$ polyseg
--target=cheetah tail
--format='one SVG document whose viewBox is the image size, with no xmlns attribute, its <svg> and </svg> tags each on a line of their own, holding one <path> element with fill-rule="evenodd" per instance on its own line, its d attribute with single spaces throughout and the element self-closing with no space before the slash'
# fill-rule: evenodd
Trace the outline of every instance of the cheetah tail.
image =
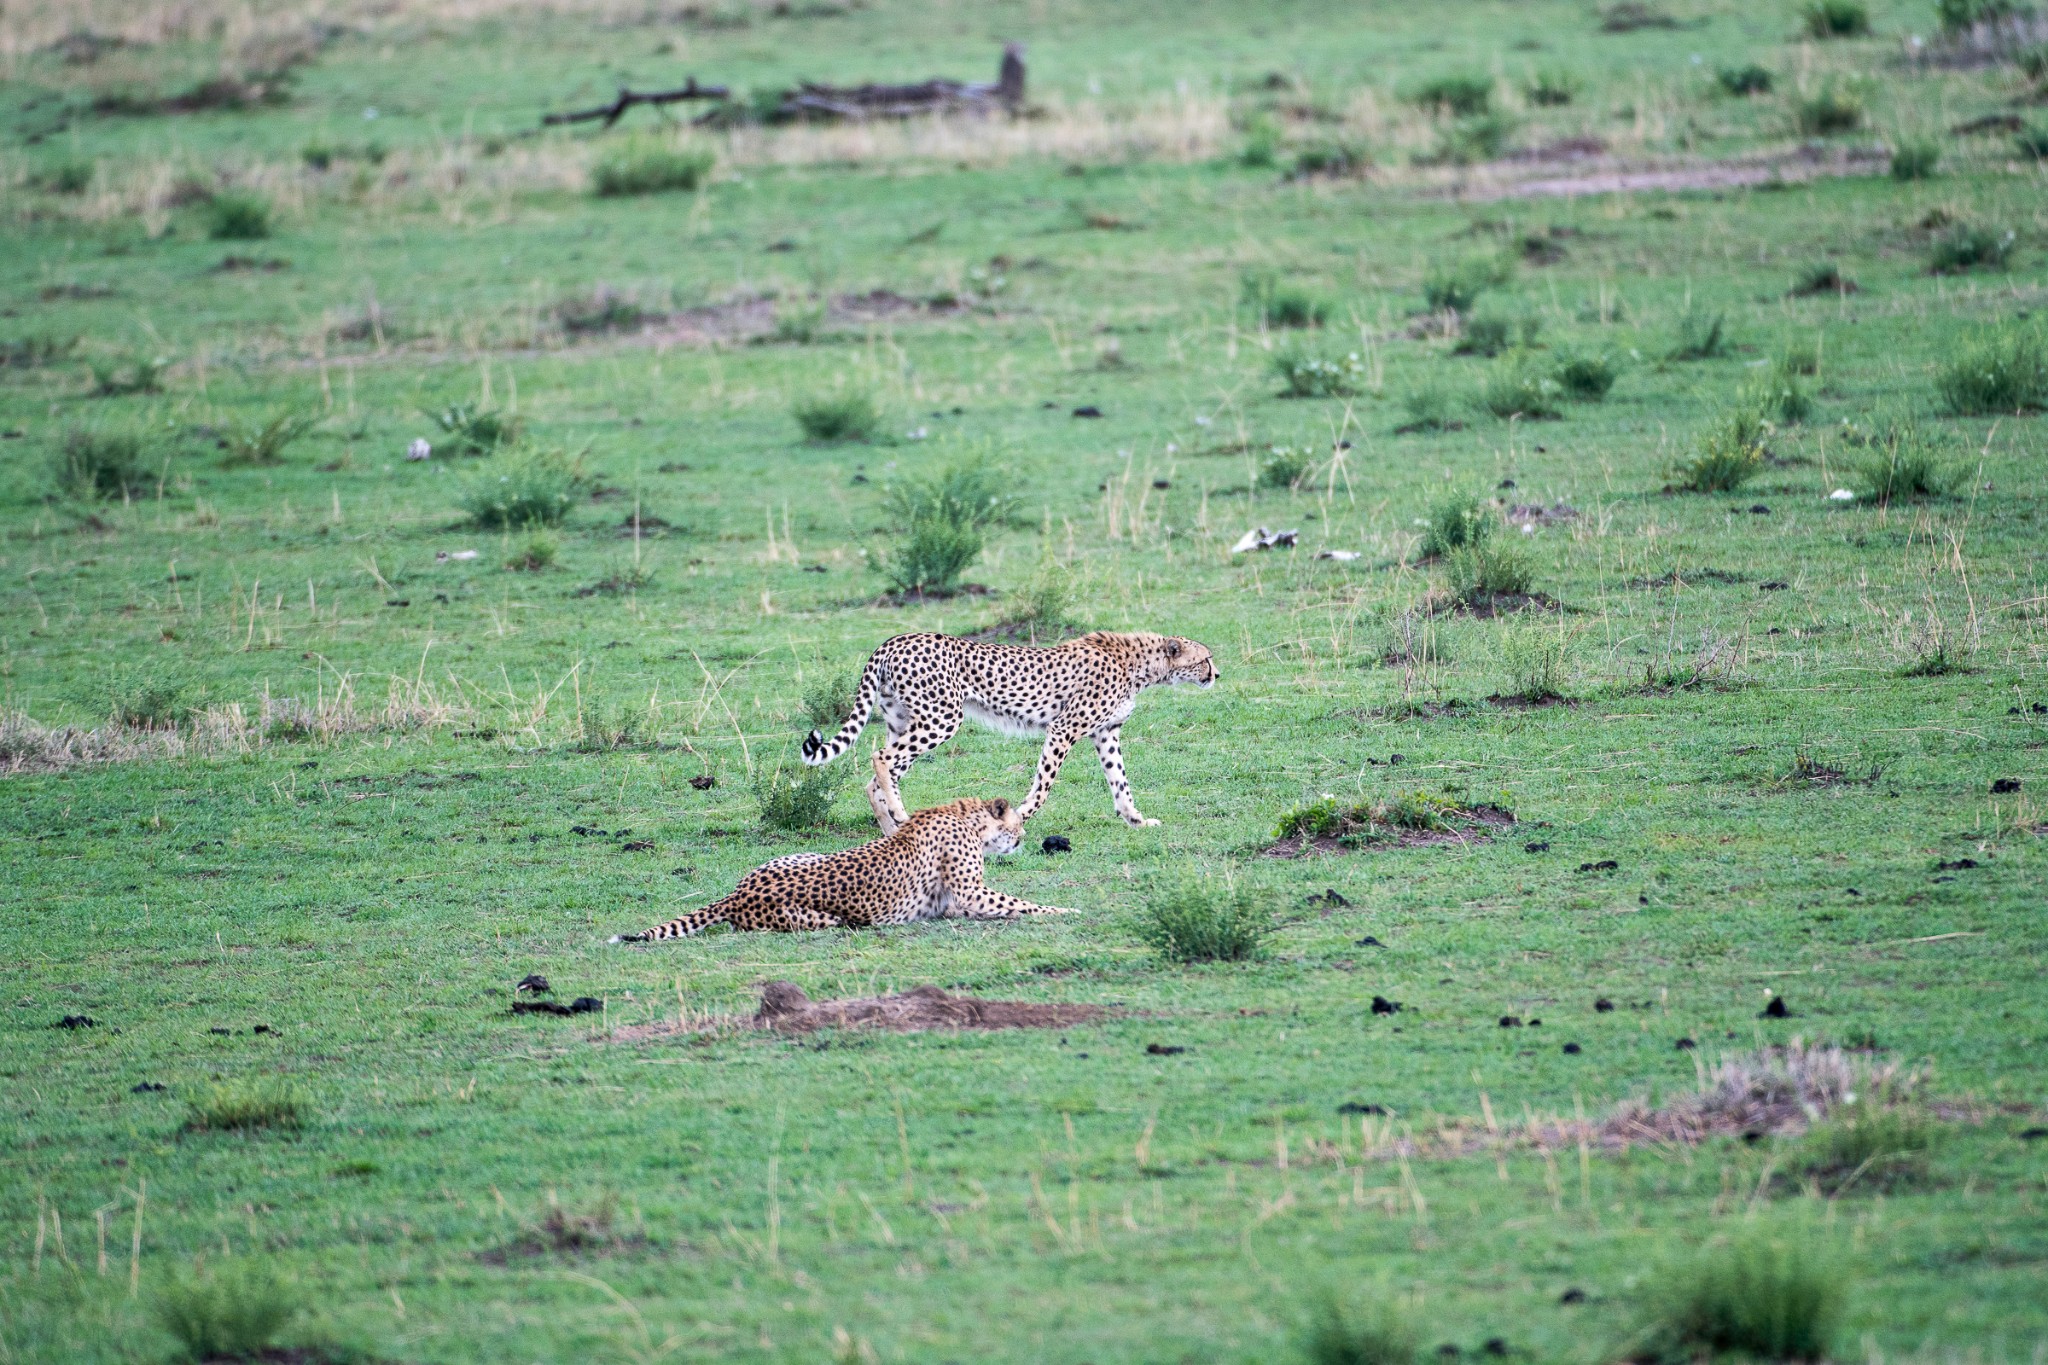
<svg viewBox="0 0 2048 1365">
<path fill-rule="evenodd" d="M 817 729 L 813 729 L 803 741 L 801 755 L 805 765 L 819 766 L 831 761 L 851 748 L 866 726 L 880 693 L 877 661 L 871 657 L 864 669 L 854 696 L 851 713 L 840 729 L 828 742 Z"/>
<path fill-rule="evenodd" d="M 640 933 L 620 936 L 613 942 L 646 942 L 693 936 L 712 925 L 729 919 L 732 897 L 727 897 Z"/>
</svg>

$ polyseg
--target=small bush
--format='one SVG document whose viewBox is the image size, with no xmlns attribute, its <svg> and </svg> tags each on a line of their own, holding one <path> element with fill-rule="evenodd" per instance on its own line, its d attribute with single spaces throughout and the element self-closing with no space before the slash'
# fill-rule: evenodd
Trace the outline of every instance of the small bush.
<svg viewBox="0 0 2048 1365">
<path fill-rule="evenodd" d="M 1505 272 L 1501 261 L 1481 258 L 1471 258 L 1451 266 L 1433 266 L 1423 278 L 1422 291 L 1426 306 L 1434 311 L 1468 312 L 1480 294 L 1489 287 L 1503 283 Z"/>
<path fill-rule="evenodd" d="M 1569 640 L 1562 630 L 1526 629 L 1507 635 L 1501 643 L 1502 659 L 1508 673 L 1508 684 L 1503 693 L 1505 697 L 1533 705 L 1564 697 L 1563 685 L 1568 671 Z"/>
<path fill-rule="evenodd" d="M 839 792 L 850 782 L 854 769 L 852 765 L 841 764 L 821 767 L 798 766 L 793 775 L 779 766 L 771 771 L 764 768 L 755 778 L 754 792 L 759 822 L 763 829 L 793 831 L 818 827 L 829 821 L 832 806 Z"/>
<path fill-rule="evenodd" d="M 2048 80 L 2048 43 L 2036 43 L 2021 49 L 2013 54 L 2013 63 L 2030 79 L 2036 81 Z"/>
<path fill-rule="evenodd" d="M 628 702 L 614 705 L 596 704 L 580 717 L 581 732 L 574 746 L 579 752 L 596 753 L 651 747 L 658 743 L 659 722 L 656 713 L 646 705 Z"/>
<path fill-rule="evenodd" d="M 1582 88 L 1582 83 L 1573 73 L 1559 69 L 1545 69 L 1534 74 L 1524 87 L 1524 96 L 1531 105 L 1550 107 L 1566 106 L 1572 103 Z"/>
<path fill-rule="evenodd" d="M 1306 328 L 1323 326 L 1329 314 L 1329 305 L 1299 287 L 1282 283 L 1274 273 L 1248 272 L 1243 278 L 1242 289 L 1244 303 L 1255 311 L 1266 326 L 1277 328 Z"/>
<path fill-rule="evenodd" d="M 35 175 L 31 183 L 47 192 L 62 195 L 81 195 L 91 187 L 94 175 L 94 166 L 89 162 L 67 160 Z"/>
<path fill-rule="evenodd" d="M 144 487 L 148 472 L 143 464 L 141 438 L 132 431 L 103 431 L 75 428 L 66 432 L 54 457 L 52 475 L 57 487 L 68 496 L 88 500 L 121 498 Z"/>
<path fill-rule="evenodd" d="M 773 340 L 782 343 L 808 345 L 816 339 L 826 321 L 827 311 L 823 304 L 796 305 L 784 303 L 777 306 Z"/>
<path fill-rule="evenodd" d="M 1917 501 L 1947 496 L 1955 487 L 1958 476 L 1908 436 L 1895 436 L 1868 452 L 1855 468 L 1856 480 L 1864 499 L 1883 505 L 1898 501 Z"/>
<path fill-rule="evenodd" d="M 2016 233 L 2010 230 L 2002 232 L 1983 226 L 1959 223 L 1935 243 L 1930 252 L 1929 269 L 1933 274 L 1953 274 L 1977 269 L 2000 270 L 2007 268 L 2016 240 Z"/>
<path fill-rule="evenodd" d="M 1891 177 L 1895 180 L 1905 182 L 1932 178 L 1937 172 L 1942 154 L 1940 144 L 1931 138 L 1900 139 L 1892 149 L 1889 168 Z"/>
<path fill-rule="evenodd" d="M 1498 529 L 1499 521 L 1492 508 L 1480 498 L 1452 495 L 1431 506 L 1426 519 L 1419 554 L 1424 560 L 1439 559 L 1460 548 L 1482 544 Z"/>
<path fill-rule="evenodd" d="M 100 675 L 80 700 L 105 714 L 113 725 L 130 728 L 157 730 L 174 729 L 188 720 L 195 708 L 196 684 L 185 674 L 176 668 L 152 664 L 113 668 Z"/>
<path fill-rule="evenodd" d="M 1463 166 L 1496 159 L 1505 153 L 1516 128 L 1516 121 L 1503 111 L 1496 110 L 1456 121 L 1441 131 L 1436 146 L 1432 151 L 1416 158 L 1419 165 Z"/>
<path fill-rule="evenodd" d="M 224 431 L 222 438 L 227 450 L 226 463 L 264 466 L 280 464 L 285 449 L 292 443 L 318 426 L 320 418 L 286 409 L 261 427 L 239 422 Z"/>
<path fill-rule="evenodd" d="M 1711 312 L 1690 308 L 1679 320 L 1675 342 L 1669 354 L 1670 360 L 1689 361 L 1725 357 L 1730 350 L 1723 313 Z"/>
<path fill-rule="evenodd" d="M 576 334 L 634 331 L 661 316 L 641 307 L 637 301 L 611 288 L 601 287 L 590 295 L 569 297 L 557 303 L 554 310 L 556 318 L 566 332 Z"/>
<path fill-rule="evenodd" d="M 1480 395 L 1481 405 L 1498 419 L 1548 420 L 1561 417 L 1563 388 L 1559 382 L 1529 363 L 1512 361 L 1499 364 L 1483 383 Z"/>
<path fill-rule="evenodd" d="M 1812 95 L 1802 99 L 1794 106 L 1793 119 L 1796 130 L 1804 136 L 1831 136 L 1854 131 L 1863 124 L 1864 106 L 1861 97 L 1840 85 L 1828 84 Z"/>
<path fill-rule="evenodd" d="M 1477 74 L 1452 74 L 1434 78 L 1415 88 L 1408 97 L 1411 102 L 1429 111 L 1467 117 L 1483 114 L 1490 110 L 1494 83 L 1491 77 Z"/>
<path fill-rule="evenodd" d="M 1300 1355 L 1308 1365 L 1414 1365 L 1420 1346 L 1418 1335 L 1406 1317 L 1390 1303 L 1379 1299 L 1359 1310 L 1349 1310 L 1332 1296 L 1322 1303 L 1304 1331 Z"/>
<path fill-rule="evenodd" d="M 93 394 L 100 397 L 119 397 L 157 394 L 163 391 L 163 376 L 170 364 L 165 357 L 145 357 L 118 361 L 90 361 L 89 366 L 94 381 Z"/>
<path fill-rule="evenodd" d="M 295 1131 L 303 1126 L 309 1113 L 304 1099 L 288 1085 L 272 1080 L 256 1080 L 215 1085 L 189 1104 L 185 1126 L 188 1131 L 228 1131 L 249 1132 L 267 1129 Z"/>
<path fill-rule="evenodd" d="M 944 595 L 956 590 L 961 574 L 978 557 L 984 545 L 983 528 L 1007 516 L 1015 500 L 1006 492 L 1000 475 L 984 461 L 968 461 L 950 467 L 929 479 L 904 481 L 891 489 L 884 504 L 905 531 L 894 549 L 877 557 L 875 564 L 899 594 Z"/>
<path fill-rule="evenodd" d="M 1692 1359 L 1701 1353 L 1739 1352 L 1767 1361 L 1818 1361 L 1827 1359 L 1843 1312 L 1846 1286 L 1843 1272 L 1807 1238 L 1775 1238 L 1753 1233 L 1734 1241 L 1711 1246 L 1687 1263 L 1667 1268 L 1649 1290 L 1648 1350 L 1631 1358 Z"/>
<path fill-rule="evenodd" d="M 1303 478 L 1313 472 L 1316 463 L 1309 450 L 1286 446 L 1272 446 L 1259 471 L 1258 486 L 1265 489 L 1293 489 L 1299 486 Z"/>
<path fill-rule="evenodd" d="M 1410 391 L 1402 400 L 1408 420 L 1399 430 L 1403 432 L 1437 432 L 1459 429 L 1463 424 L 1456 417 L 1457 406 L 1453 397 L 1444 387 L 1431 383 Z"/>
<path fill-rule="evenodd" d="M 927 479 L 906 479 L 892 486 L 884 498 L 884 508 L 905 525 L 930 515 L 980 529 L 1009 519 L 1015 508 L 1018 498 L 1008 491 L 1008 481 L 1000 471 L 984 459 L 969 459 L 951 464 Z"/>
<path fill-rule="evenodd" d="M 1935 388 L 1948 410 L 1958 416 L 2024 412 L 2048 407 L 2048 352 L 2037 333 L 2012 329 L 1982 336 L 1965 343 L 1959 352 L 1938 371 Z"/>
<path fill-rule="evenodd" d="M 1821 359 L 1821 348 L 1817 342 L 1789 342 L 1781 353 L 1778 363 L 1780 370 L 1786 374 L 1811 377 L 1819 374 Z"/>
<path fill-rule="evenodd" d="M 1300 398 L 1351 397 L 1363 392 L 1368 378 L 1364 361 L 1358 353 L 1352 352 L 1340 358 L 1328 358 L 1302 350 L 1287 350 L 1275 354 L 1273 360 L 1275 370 L 1283 384 L 1282 397 Z"/>
<path fill-rule="evenodd" d="M 475 408 L 467 404 L 455 403 L 437 412 L 425 413 L 449 439 L 445 444 L 452 448 L 451 453 L 464 456 L 486 456 L 518 443 L 524 431 L 524 418 L 495 409 Z"/>
<path fill-rule="evenodd" d="M 502 455 L 477 473 L 462 494 L 462 506 L 472 526 L 482 530 L 526 531 L 561 524 L 577 501 L 587 481 L 579 458 L 557 450 Z"/>
<path fill-rule="evenodd" d="M 1695 455 L 1675 470 L 1675 484 L 1683 491 L 1702 493 L 1735 491 L 1754 478 L 1763 466 L 1763 426 L 1761 418 L 1752 408 L 1734 409 L 1702 435 Z"/>
<path fill-rule="evenodd" d="M 1556 381 L 1568 397 L 1582 402 L 1601 402 L 1612 388 L 1621 373 L 1621 365 L 1605 354 L 1593 355 L 1566 355 L 1559 358 L 1553 372 Z"/>
<path fill-rule="evenodd" d="M 985 544 L 980 529 L 940 515 L 927 515 L 914 520 L 893 549 L 876 558 L 877 567 L 900 595 L 943 596 L 955 591 L 965 570 L 978 558 Z"/>
<path fill-rule="evenodd" d="M 1914 1108 L 1867 1101 L 1839 1106 L 1805 1135 L 1787 1161 L 1786 1172 L 1796 1178 L 1815 1181 L 1830 1196 L 1853 1189 L 1881 1191 L 1919 1183 L 1928 1176 L 1928 1157 L 1940 1133 L 1927 1115 Z"/>
<path fill-rule="evenodd" d="M 273 232 L 272 210 L 268 201 L 258 196 L 242 193 L 222 193 L 213 197 L 207 207 L 207 234 L 214 240 L 242 241 L 268 238 Z"/>
<path fill-rule="evenodd" d="M 1458 547 L 1445 557 L 1446 584 L 1454 600 L 1462 606 L 1479 606 L 1495 598 L 1527 596 L 1533 588 L 1533 575 L 1526 558 L 1515 545 L 1494 540 Z"/>
<path fill-rule="evenodd" d="M 1053 638 L 1069 632 L 1073 625 L 1074 577 L 1066 567 L 1048 555 L 1042 559 L 1030 580 L 1012 594 L 1003 619 L 1007 625 L 1024 628 L 1033 643 L 1042 638 Z"/>
<path fill-rule="evenodd" d="M 1844 276 L 1836 263 L 1829 261 L 1817 261 L 1804 266 L 1794 281 L 1791 292 L 1796 295 L 1808 296 L 1830 293 L 1840 294 L 1855 291 L 1855 282 Z"/>
<path fill-rule="evenodd" d="M 1460 339 L 1453 349 L 1455 354 L 1474 354 L 1490 358 L 1498 356 L 1511 346 L 1511 321 L 1504 316 L 1476 313 L 1462 323 Z"/>
<path fill-rule="evenodd" d="M 289 1289 L 266 1267 L 244 1263 L 229 1263 L 166 1279 L 153 1294 L 150 1306 L 157 1323 L 178 1342 L 186 1358 L 196 1362 L 255 1359 L 269 1352 L 299 1310 Z"/>
<path fill-rule="evenodd" d="M 51 334 L 34 334 L 0 342 L 0 368 L 25 369 L 43 368 L 67 360 L 75 351 L 79 342 L 78 336 L 61 337 Z"/>
<path fill-rule="evenodd" d="M 560 546 L 556 538 L 542 531 L 533 531 L 506 562 L 506 568 L 516 571 L 540 572 L 554 565 L 558 559 Z"/>
<path fill-rule="evenodd" d="M 1297 150 L 1291 173 L 1292 178 L 1361 176 L 1372 164 L 1372 157 L 1368 150 L 1355 143 L 1337 139 L 1323 138 L 1302 146 Z"/>
<path fill-rule="evenodd" d="M 2025 124 L 2014 135 L 2015 152 L 2022 158 L 2037 161 L 2048 160 L 2048 126 Z"/>
<path fill-rule="evenodd" d="M 1753 379 L 1743 387 L 1738 400 L 1740 404 L 1755 411 L 1770 421 L 1782 426 L 1802 423 L 1812 415 L 1813 402 L 1795 374 L 1782 369 L 1774 369 Z"/>
<path fill-rule="evenodd" d="M 835 395 L 806 397 L 792 407 L 792 414 L 807 440 L 820 444 L 870 441 L 877 433 L 880 417 L 872 400 L 865 392 L 847 392 Z"/>
<path fill-rule="evenodd" d="M 1772 72 L 1763 66 L 1754 63 L 1741 66 L 1721 67 L 1717 73 L 1717 80 L 1723 90 L 1732 96 L 1743 97 L 1770 93 L 1774 80 Z"/>
<path fill-rule="evenodd" d="M 715 154 L 705 149 L 677 148 L 650 139 L 624 144 L 601 157 L 592 169 L 592 188 L 599 197 L 620 197 L 695 190 L 707 179 L 715 164 Z"/>
<path fill-rule="evenodd" d="M 1282 136 L 1281 127 L 1271 115 L 1261 111 L 1249 117 L 1244 126 L 1245 140 L 1238 156 L 1239 164 L 1249 169 L 1268 169 L 1277 165 Z"/>
<path fill-rule="evenodd" d="M 1872 32 L 1868 10 L 1861 0 L 1809 0 L 1802 10 L 1803 27 L 1808 36 L 1819 40 L 1867 36 Z"/>
<path fill-rule="evenodd" d="M 819 675 L 804 691 L 801 699 L 805 714 L 812 726 L 830 735 L 843 725 L 853 711 L 858 675 L 850 670 Z"/>
<path fill-rule="evenodd" d="M 1264 939 L 1278 928 L 1270 898 L 1247 886 L 1213 878 L 1185 877 L 1147 885 L 1144 905 L 1136 930 L 1138 937 L 1169 960 L 1183 963 L 1250 960 L 1259 955 Z"/>
<path fill-rule="evenodd" d="M 1979 25 L 1998 25 L 2032 14 L 2032 5 L 2026 0 L 1935 0 L 1936 13 L 1944 32 L 1953 35 L 1966 34 Z"/>
</svg>

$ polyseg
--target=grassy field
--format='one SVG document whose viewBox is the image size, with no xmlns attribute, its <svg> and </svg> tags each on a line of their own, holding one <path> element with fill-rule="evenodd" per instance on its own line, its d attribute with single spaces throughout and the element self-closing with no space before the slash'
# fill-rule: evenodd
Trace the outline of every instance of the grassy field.
<svg viewBox="0 0 2048 1365">
<path fill-rule="evenodd" d="M 1834 1359 L 2039 1361 L 2048 1349 L 2043 747 L 2048 741 L 2048 325 L 2040 63 L 1959 60 L 1932 7 L 1876 3 L 1865 35 L 1816 38 L 1796 8 L 1456 3 L 1426 12 L 1331 5 L 743 4 L 144 6 L 37 2 L 0 15 L 0 745 L 6 1007 L 0 1014 L 0 1362 L 199 1359 L 173 1318 L 283 1315 L 272 1360 L 1214 1361 L 1487 1355 L 1582 1363 L 1636 1355 L 1716 1262 L 1770 1241 L 1842 1302 L 1825 1349 Z M 987 630 L 1026 617 L 1038 631 L 1169 630 L 1212 647 L 1222 683 L 1145 695 L 1123 738 L 1146 830 L 1121 823 L 1085 745 L 992 885 L 1084 914 L 1055 920 L 607 945 L 719 895 L 766 857 L 869 839 L 863 740 L 821 825 L 763 823 L 822 701 L 891 633 Z M 1029 44 L 1031 116 L 874 126 L 538 128 L 540 115 L 695 76 L 749 96 L 803 80 L 991 79 L 1004 40 Z M 915 988 L 1106 1007 L 1105 1022 L 1049 1031 L 774 1034 L 741 1026 L 771 979 L 837 998 Z M 1764 1129 L 1673 1130 L 1721 1061 L 1753 1069 L 1798 1042 L 1841 1047 L 1860 1100 Z M 894 594 L 921 489 L 949 473 L 999 490 L 958 594 Z M 1153 911 L 1228 880 L 1275 923 L 1251 960 L 1179 963 L 1150 944 Z M 1322 856 L 1272 856 L 1282 817 L 1323 800 L 1368 815 L 1492 806 L 1516 818 L 1444 840 L 1393 825 Z M 968 729 L 910 773 L 907 804 L 1025 793 L 1037 744 Z M 1318 1355 L 1313 1325 L 1327 1303 L 1392 1306 L 1412 1339 Z M 600 1006 L 569 1018 L 511 1012 L 527 973 Z M 695 188 L 599 195 L 629 150 Z M 866 409 L 866 440 L 806 440 L 797 411 Z M 1827 1156 L 1870 1109 L 1909 1136 Z M 1231 552 L 1257 527 L 1298 531 L 1293 548 Z"/>
</svg>

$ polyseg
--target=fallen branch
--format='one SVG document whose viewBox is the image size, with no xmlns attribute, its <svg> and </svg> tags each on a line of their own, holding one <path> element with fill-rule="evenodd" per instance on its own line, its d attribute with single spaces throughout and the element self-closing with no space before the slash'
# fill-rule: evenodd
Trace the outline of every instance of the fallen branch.
<svg viewBox="0 0 2048 1365">
<path fill-rule="evenodd" d="M 692 76 L 683 87 L 667 91 L 637 92 L 622 87 L 611 104 L 573 112 L 547 115 L 542 119 L 543 125 L 559 125 L 601 119 L 607 129 L 616 124 L 626 111 L 637 105 L 659 106 L 691 100 L 708 100 L 723 101 L 730 97 L 726 86 L 703 86 Z"/>
<path fill-rule="evenodd" d="M 1024 112 L 1026 75 L 1022 45 L 1013 43 L 1005 46 L 996 82 L 969 82 L 940 78 L 913 84 L 864 84 L 847 88 L 808 82 L 755 102 L 750 109 L 735 105 L 711 111 L 695 120 L 700 124 L 729 126 L 736 121 L 756 121 L 775 124 L 848 120 L 903 119 L 942 113 L 1017 114 Z"/>
</svg>

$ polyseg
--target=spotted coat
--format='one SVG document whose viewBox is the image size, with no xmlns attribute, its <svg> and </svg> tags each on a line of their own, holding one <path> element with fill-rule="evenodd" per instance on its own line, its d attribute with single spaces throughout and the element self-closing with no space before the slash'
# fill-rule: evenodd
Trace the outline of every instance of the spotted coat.
<svg viewBox="0 0 2048 1365">
<path fill-rule="evenodd" d="M 1191 640 L 1149 633 L 1095 632 L 1051 648 L 983 643 L 936 634 L 909 634 L 888 639 L 868 660 L 855 693 L 852 715 L 829 741 L 814 729 L 803 743 L 803 761 L 814 766 L 831 761 L 853 745 L 878 706 L 890 735 L 867 796 L 884 830 L 905 819 L 899 784 L 915 760 L 955 734 L 965 716 L 1012 734 L 1046 735 L 1033 784 L 1018 810 L 1027 820 L 1042 806 L 1070 749 L 1084 738 L 1091 739 L 1103 767 L 1117 813 L 1131 825 L 1157 825 L 1139 812 L 1124 771 L 1119 734 L 1143 688 L 1181 683 L 1211 686 L 1218 677 L 1209 649 Z"/>
<path fill-rule="evenodd" d="M 876 841 L 833 854 L 801 853 L 775 859 L 748 873 L 729 896 L 668 922 L 614 941 L 644 941 L 686 937 L 722 921 L 737 930 L 795 931 L 884 925 L 939 918 L 1004 919 L 1026 914 L 1065 914 L 1074 911 L 1037 905 L 983 885 L 983 856 L 1013 852 L 1021 839 L 1022 816 L 1007 800 L 968 799 L 918 812 Z"/>
</svg>

